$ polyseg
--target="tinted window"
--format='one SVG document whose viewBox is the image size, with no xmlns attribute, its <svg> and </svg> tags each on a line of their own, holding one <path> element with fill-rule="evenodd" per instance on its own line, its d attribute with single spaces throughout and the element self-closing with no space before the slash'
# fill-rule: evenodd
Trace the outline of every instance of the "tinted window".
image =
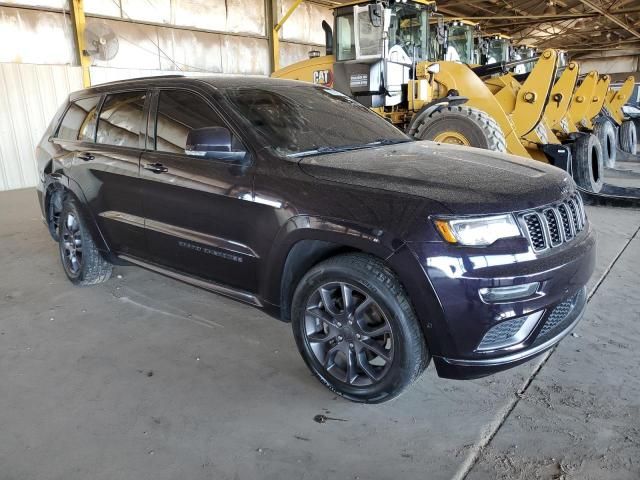
<svg viewBox="0 0 640 480">
<path fill-rule="evenodd" d="M 58 131 L 57 137 L 66 140 L 82 140 L 93 141 L 93 137 L 95 130 L 95 120 L 96 110 L 100 99 L 99 95 L 79 100 L 72 102 L 65 114 Z"/>
<path fill-rule="evenodd" d="M 141 129 L 144 125 L 143 120 L 144 107 L 146 96 L 146 92 L 125 92 L 107 96 L 100 113 L 97 130 L 96 141 L 104 144 L 137 148 L 139 147 L 139 138 Z"/>
<path fill-rule="evenodd" d="M 282 154 L 292 154 L 324 148 L 334 148 L 361 145 L 382 141 L 395 142 L 409 141 L 409 138 L 381 117 L 353 100 L 333 90 L 315 86 L 271 86 L 259 89 L 253 88 L 228 88 L 224 93 L 234 108 L 247 123 L 247 131 L 251 134 L 255 132 L 262 137 L 263 142 Z"/>
<path fill-rule="evenodd" d="M 156 125 L 156 150 L 163 152 L 180 153 L 203 157 L 204 153 L 195 151 L 191 144 L 187 149 L 187 144 L 197 137 L 202 139 L 207 137 L 206 132 L 221 128 L 227 128 L 224 123 L 213 109 L 197 94 L 183 90 L 164 90 L 160 92 Z M 238 139 L 231 137 L 231 151 L 239 151 L 244 150 Z M 207 155 L 208 157 L 223 158 L 223 155 Z"/>
</svg>

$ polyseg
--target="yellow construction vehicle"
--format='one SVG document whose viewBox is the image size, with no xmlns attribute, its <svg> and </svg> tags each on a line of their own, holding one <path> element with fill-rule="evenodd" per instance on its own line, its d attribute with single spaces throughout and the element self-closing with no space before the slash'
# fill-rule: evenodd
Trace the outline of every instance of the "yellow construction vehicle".
<svg viewBox="0 0 640 480">
<path fill-rule="evenodd" d="M 501 102 L 480 76 L 491 76 L 490 65 L 470 67 L 478 61 L 474 44 L 474 30 L 468 22 L 446 22 L 434 14 L 434 3 L 426 0 L 392 1 L 361 0 L 334 7 L 334 28 L 323 22 L 327 40 L 327 56 L 311 58 L 277 71 L 272 76 L 301 80 L 329 86 L 369 107 L 415 138 L 502 151 L 555 164 L 569 170 L 577 165 L 587 172 L 590 166 L 579 155 L 592 149 L 575 149 L 578 158 L 571 162 L 571 151 L 550 133 L 548 141 L 527 139 L 524 146 L 521 137 L 525 139 L 541 125 L 551 133 L 550 126 L 545 124 L 543 113 L 552 90 L 558 58 L 555 50 L 545 51 L 522 85 L 507 86 L 513 91 L 509 101 Z M 521 64 L 533 62 L 531 58 L 505 63 L 498 66 L 507 70 Z M 597 139 L 587 135 L 590 141 L 597 143 Z M 579 182 L 582 176 L 573 174 Z"/>
<path fill-rule="evenodd" d="M 503 151 L 531 158 L 520 141 L 512 121 L 484 83 L 467 65 L 475 63 L 474 32 L 466 22 L 453 22 L 447 25 L 433 14 L 434 3 L 426 0 L 414 0 L 407 2 L 388 2 L 362 1 L 336 7 L 334 11 L 334 33 L 327 36 L 327 40 L 335 38 L 335 50 L 332 43 L 327 45 L 327 56 L 315 58 L 292 65 L 273 73 L 275 77 L 289 78 L 325 84 L 358 100 L 416 138 Z M 325 32 L 331 28 L 325 24 Z M 449 60 L 434 61 L 439 58 Z"/>
<path fill-rule="evenodd" d="M 635 87 L 635 77 L 629 76 L 621 86 L 617 89 L 610 88 L 605 99 L 604 106 L 605 116 L 619 128 L 618 135 L 618 143 L 622 151 L 634 155 L 637 153 L 637 149 L 638 133 L 636 129 L 636 124 L 630 119 L 625 117 L 622 107 L 629 99 Z"/>
</svg>

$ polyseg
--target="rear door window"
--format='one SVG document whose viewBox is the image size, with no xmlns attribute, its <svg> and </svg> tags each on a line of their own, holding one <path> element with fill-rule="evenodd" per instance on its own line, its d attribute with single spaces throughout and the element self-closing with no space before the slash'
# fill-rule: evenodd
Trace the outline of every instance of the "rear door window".
<svg viewBox="0 0 640 480">
<path fill-rule="evenodd" d="M 140 148 L 140 137 L 145 128 L 144 115 L 144 110 L 147 93 L 142 91 L 111 94 L 106 97 L 102 107 L 98 121 L 96 139 L 97 143 L 135 148 Z"/>
<path fill-rule="evenodd" d="M 77 100 L 71 103 L 63 118 L 57 133 L 57 138 L 65 140 L 75 140 L 92 141 L 95 134 L 96 111 L 100 100 L 100 95 Z"/>
</svg>

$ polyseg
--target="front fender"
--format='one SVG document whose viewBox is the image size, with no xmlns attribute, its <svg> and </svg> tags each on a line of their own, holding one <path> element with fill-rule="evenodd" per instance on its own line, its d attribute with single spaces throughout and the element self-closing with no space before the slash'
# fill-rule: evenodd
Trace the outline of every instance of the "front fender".
<svg viewBox="0 0 640 480">
<path fill-rule="evenodd" d="M 303 241 L 317 241 L 333 246 L 335 251 L 346 250 L 358 250 L 386 260 L 396 250 L 403 245 L 403 241 L 388 232 L 336 219 L 307 215 L 299 215 L 291 218 L 283 225 L 274 239 L 272 248 L 261 276 L 261 296 L 265 301 L 274 305 L 280 305 L 284 268 L 289 254 L 295 245 Z"/>
</svg>

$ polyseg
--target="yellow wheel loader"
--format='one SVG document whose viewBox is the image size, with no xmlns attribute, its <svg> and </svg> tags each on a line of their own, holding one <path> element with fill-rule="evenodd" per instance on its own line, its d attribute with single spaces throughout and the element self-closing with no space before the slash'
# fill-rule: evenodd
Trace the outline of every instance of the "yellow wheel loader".
<svg viewBox="0 0 640 480">
<path fill-rule="evenodd" d="M 483 82 L 466 64 L 474 64 L 474 45 L 473 30 L 462 28 L 463 24 L 446 26 L 433 16 L 434 2 L 415 0 L 407 2 L 381 2 L 363 1 L 334 8 L 334 28 L 331 34 L 329 25 L 323 25 L 327 34 L 327 55 L 291 65 L 274 73 L 275 77 L 288 78 L 329 85 L 372 109 L 415 138 L 472 146 L 511 153 L 531 158 L 519 140 L 512 121 Z M 450 59 L 435 62 L 436 58 Z"/>
<path fill-rule="evenodd" d="M 638 133 L 636 129 L 636 124 L 630 119 L 625 117 L 622 107 L 629 99 L 634 89 L 635 83 L 635 78 L 629 75 L 619 89 L 615 90 L 610 88 L 607 94 L 604 105 L 605 116 L 619 128 L 618 135 L 619 146 L 622 151 L 634 155 L 637 153 L 637 149 Z"/>
<path fill-rule="evenodd" d="M 433 16 L 434 2 L 419 0 L 405 2 L 368 0 L 334 7 L 334 28 L 323 22 L 326 35 L 327 55 L 297 63 L 275 72 L 272 76 L 300 80 L 329 86 L 369 107 L 414 138 L 471 146 L 507 152 L 529 158 L 535 150 L 537 159 L 570 169 L 571 157 L 569 149 L 558 141 L 526 149 L 521 139 L 542 122 L 542 113 L 552 85 L 540 86 L 536 80 L 524 81 L 511 108 L 506 109 L 470 65 L 475 63 L 474 32 L 461 22 L 445 26 L 441 19 Z M 548 65 L 557 63 L 557 54 L 551 49 L 539 69 L 549 69 Z M 502 66 L 507 69 L 533 60 L 526 59 Z M 533 112 L 533 122 L 526 118 Z"/>
</svg>

